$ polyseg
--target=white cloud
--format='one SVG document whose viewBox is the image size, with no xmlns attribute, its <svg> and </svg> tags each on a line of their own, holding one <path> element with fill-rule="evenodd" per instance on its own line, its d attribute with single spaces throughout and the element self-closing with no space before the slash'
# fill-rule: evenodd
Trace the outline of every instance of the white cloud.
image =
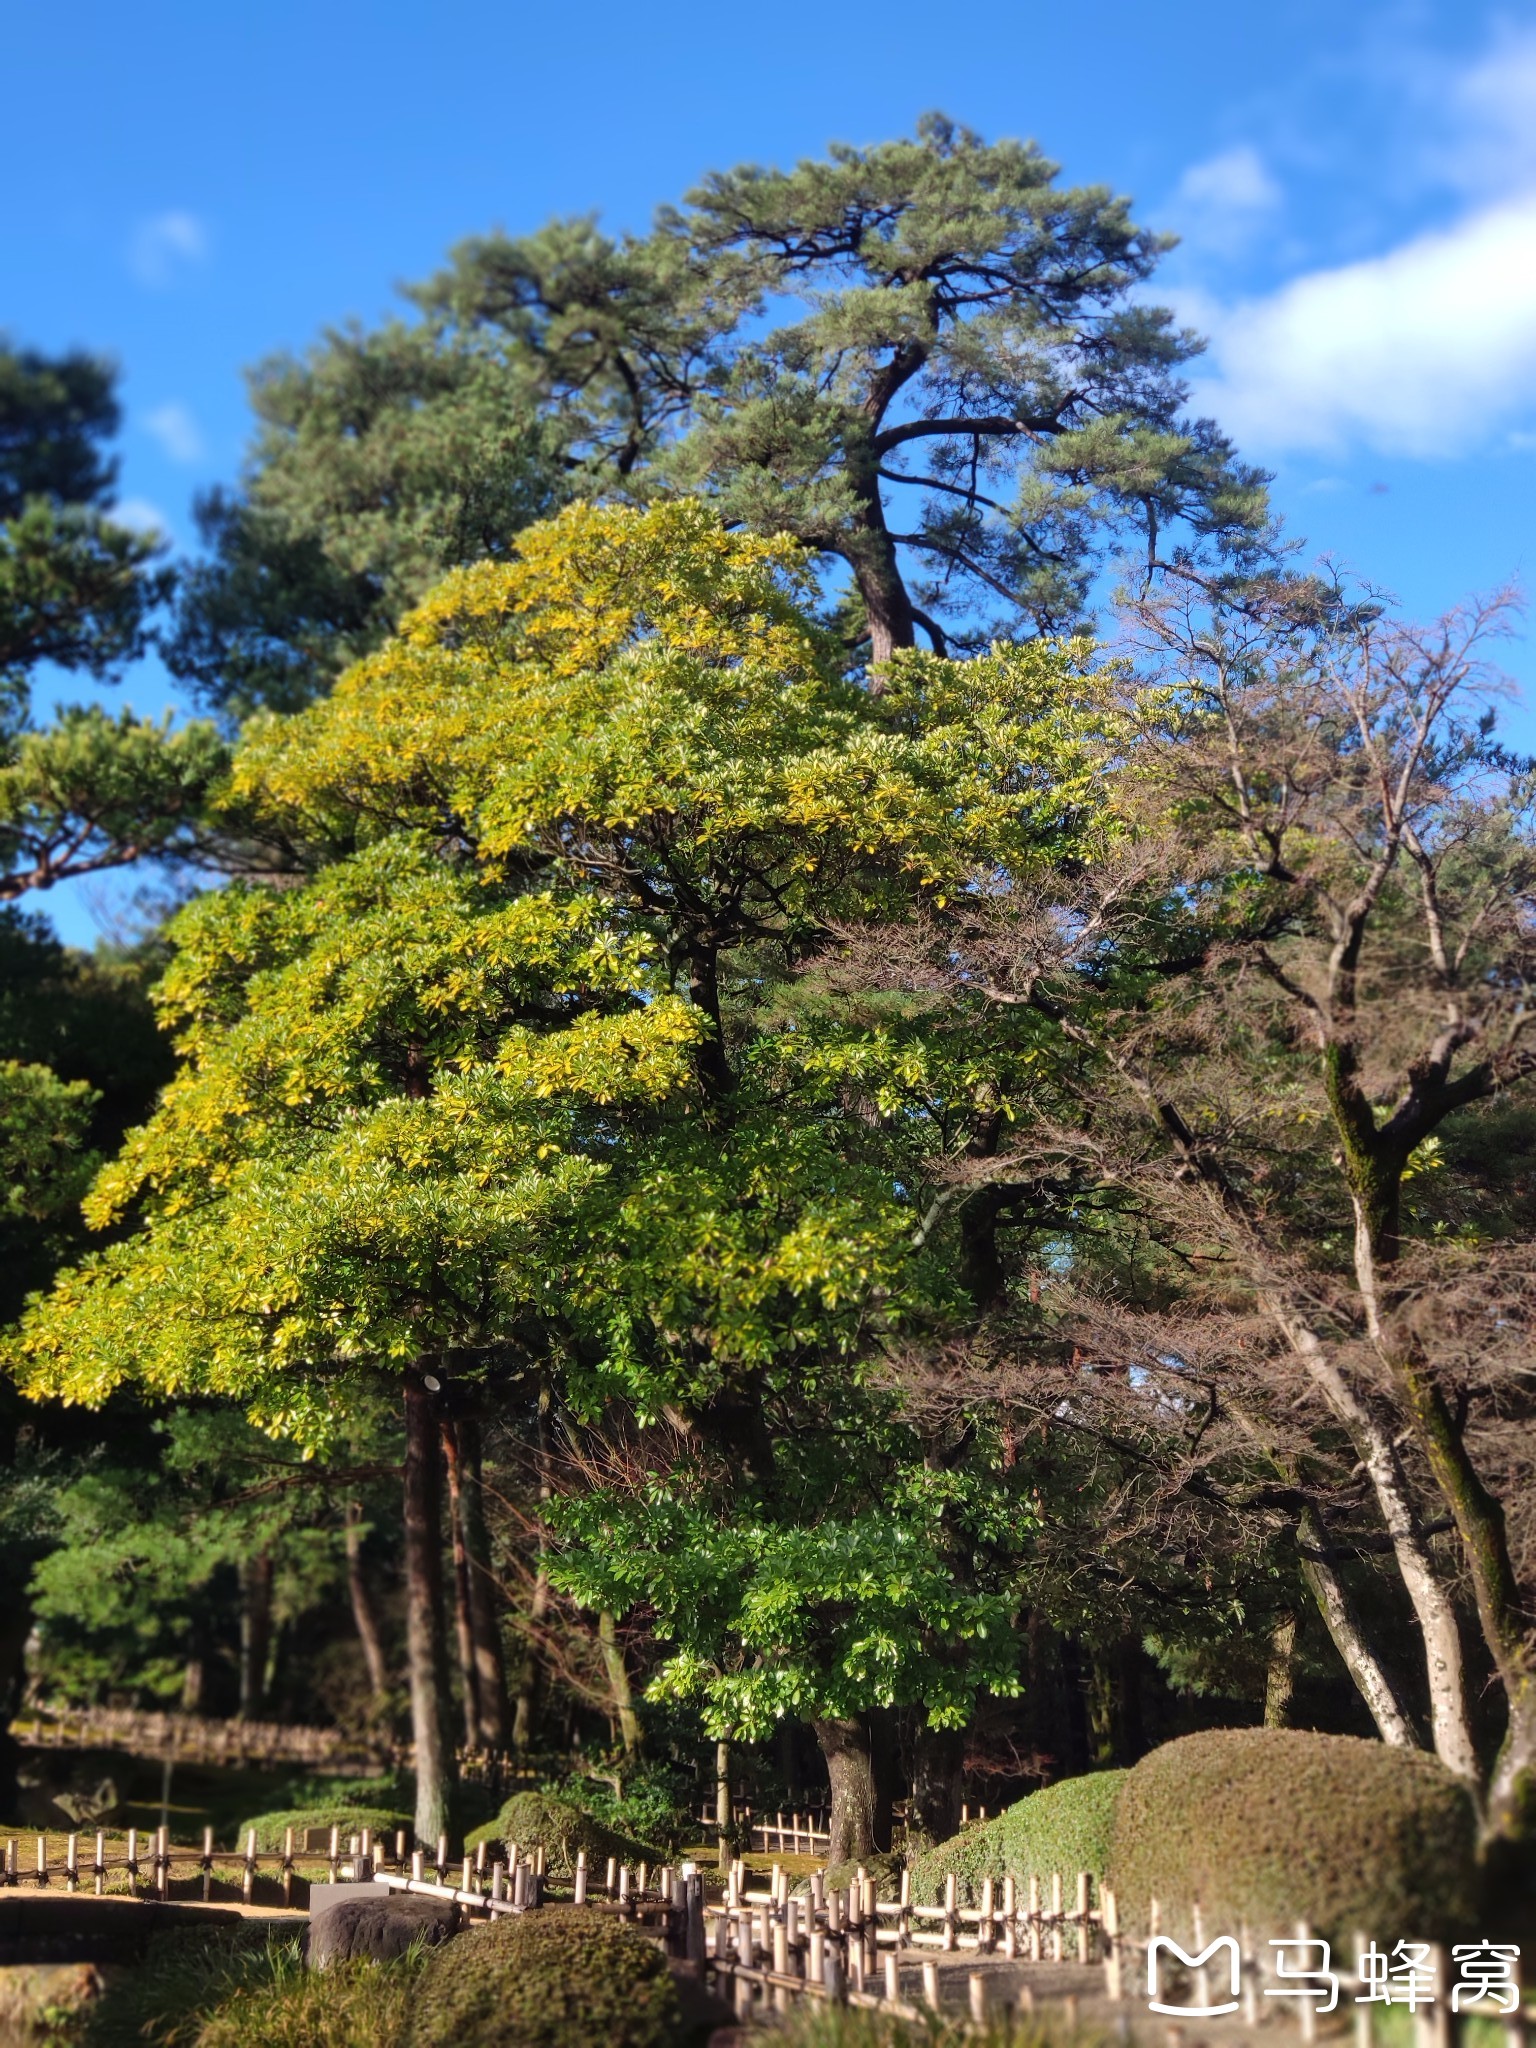
<svg viewBox="0 0 1536 2048">
<path fill-rule="evenodd" d="M 1299 277 L 1267 297 L 1223 310 L 1203 309 L 1213 374 L 1201 380 L 1195 394 L 1199 411 L 1212 413 L 1243 447 L 1259 453 L 1301 448 L 1332 450 L 1359 443 L 1381 452 L 1425 455 L 1460 453 L 1530 412 L 1536 393 L 1536 190 L 1473 211 L 1447 230 L 1424 234 L 1381 256 Z"/>
<path fill-rule="evenodd" d="M 1245 143 L 1187 168 L 1174 194 L 1174 218 L 1187 245 L 1230 254 L 1242 247 L 1281 204 L 1283 193 L 1256 149 Z"/>
<path fill-rule="evenodd" d="M 204 451 L 203 436 L 189 408 L 174 399 L 156 407 L 145 416 L 145 424 L 171 461 L 181 464 L 197 463 Z"/>
<path fill-rule="evenodd" d="M 1449 145 L 1431 153 L 1436 166 L 1455 183 L 1475 190 L 1504 189 L 1536 178 L 1536 29 L 1515 30 L 1506 23 L 1484 57 L 1453 78 L 1444 104 L 1453 136 Z"/>
<path fill-rule="evenodd" d="M 140 221 L 132 233 L 127 252 L 129 268 L 142 285 L 158 289 L 171 283 L 182 267 L 201 261 L 207 254 L 208 238 L 205 226 L 197 216 L 185 210 L 171 210 Z"/>
<path fill-rule="evenodd" d="M 165 539 L 172 538 L 171 523 L 156 505 L 143 498 L 131 497 L 112 504 L 110 518 L 118 524 L 142 533 Z"/>
</svg>

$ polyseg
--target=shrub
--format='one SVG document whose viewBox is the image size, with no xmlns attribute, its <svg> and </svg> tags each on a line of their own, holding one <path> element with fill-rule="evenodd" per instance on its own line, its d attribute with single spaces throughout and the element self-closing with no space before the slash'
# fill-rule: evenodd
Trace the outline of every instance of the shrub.
<svg viewBox="0 0 1536 2048">
<path fill-rule="evenodd" d="M 1208 1932 L 1234 1931 L 1243 1920 L 1256 1930 L 1285 1930 L 1304 1917 L 1322 1936 L 1346 1940 L 1358 1929 L 1387 1944 L 1444 1938 L 1468 1928 L 1477 1907 L 1476 1821 L 1470 1794 L 1433 1757 L 1357 1738 L 1258 1728 L 1207 1731 L 1173 1741 L 1149 1754 L 1128 1774 L 1116 1808 L 1108 1871 L 1126 1927 L 1144 1928 L 1149 1899 L 1158 1898 L 1168 1930 L 1188 1929 L 1188 1908 L 1198 1900 Z"/>
<path fill-rule="evenodd" d="M 569 2048 L 576 2043 L 603 2043 L 605 2048 L 670 2048 L 682 2038 L 682 2017 L 670 1970 L 659 1947 L 596 1908 L 547 1908 L 518 1919 L 504 1918 L 472 1928 L 430 1955 L 412 1997 L 411 2048 Z"/>
<path fill-rule="evenodd" d="M 962 1904 L 977 1905 L 982 1883 L 989 1876 L 999 1883 L 1010 1874 L 1021 1887 L 1034 1875 L 1046 1880 L 1058 1870 L 1069 1888 L 1081 1870 L 1101 1881 L 1108 1866 L 1111 1829 L 1118 1795 L 1129 1773 L 1123 1770 L 1108 1770 L 1059 1782 L 1025 1798 L 984 1824 L 969 1826 L 947 1842 L 920 1855 L 912 1865 L 912 1897 L 920 1903 L 942 1902 L 948 1874 L 956 1874 Z"/>
<path fill-rule="evenodd" d="M 495 1819 L 466 1836 L 466 1848 L 472 1851 L 482 1842 L 503 1848 L 515 1841 L 520 1851 L 543 1847 L 551 1873 L 568 1874 L 573 1870 L 578 1853 L 585 1851 L 589 1871 L 600 1880 L 610 1857 L 623 1864 L 661 1861 L 660 1851 L 605 1827 L 572 1801 L 543 1793 L 521 1792 L 508 1799 Z"/>
<path fill-rule="evenodd" d="M 392 1838 L 400 1828 L 411 1829 L 411 1816 L 384 1808 L 347 1806 L 336 1802 L 255 1815 L 241 1823 L 235 1846 L 244 1850 L 249 1829 L 256 1830 L 258 1850 L 269 1852 L 282 1850 L 286 1828 L 293 1828 L 297 1849 L 302 1849 L 305 1829 L 338 1827 L 343 1853 L 350 1837 L 370 1828 L 375 1838 Z"/>
</svg>

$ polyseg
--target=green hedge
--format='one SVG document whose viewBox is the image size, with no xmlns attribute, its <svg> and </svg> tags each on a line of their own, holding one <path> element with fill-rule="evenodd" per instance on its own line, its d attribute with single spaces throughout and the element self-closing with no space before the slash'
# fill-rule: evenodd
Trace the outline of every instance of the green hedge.
<svg viewBox="0 0 1536 2048">
<path fill-rule="evenodd" d="M 258 1849 L 265 1852 L 282 1851 L 286 1829 L 293 1828 L 297 1851 L 302 1849 L 304 1829 L 338 1827 L 343 1854 L 351 1836 L 360 1834 L 364 1828 L 370 1829 L 376 1841 L 384 1837 L 392 1850 L 395 1832 L 412 1827 L 411 1816 L 385 1808 L 348 1806 L 334 1803 L 254 1815 L 240 1825 L 235 1846 L 244 1851 L 249 1829 L 256 1829 Z"/>
<path fill-rule="evenodd" d="M 593 1908 L 546 1908 L 535 1914 L 476 1926 L 431 1953 L 413 1990 L 410 2048 L 575 2048 L 576 2043 L 605 2048 L 670 2048 L 682 2038 L 683 2022 L 671 1973 L 659 1946 Z"/>
<path fill-rule="evenodd" d="M 657 1863 L 664 1860 L 660 1851 L 605 1827 L 572 1801 L 542 1793 L 521 1792 L 508 1799 L 495 1819 L 466 1836 L 466 1848 L 472 1852 L 483 1840 L 488 1846 L 503 1848 L 514 1841 L 521 1851 L 543 1847 L 550 1872 L 566 1876 L 573 1871 L 577 1854 L 585 1850 L 589 1872 L 600 1882 L 610 1857 L 622 1864 Z"/>
<path fill-rule="evenodd" d="M 942 1903 L 949 1873 L 957 1875 L 962 1904 L 977 1905 L 983 1881 L 989 1876 L 999 1883 L 1010 1873 L 1022 1888 L 1033 1874 L 1047 1881 L 1053 1871 L 1061 1872 L 1070 1897 L 1077 1872 L 1087 1871 L 1098 1881 L 1108 1867 L 1111 1829 L 1118 1795 L 1129 1773 L 1123 1770 L 1107 1770 L 1051 1785 L 1013 1805 L 988 1822 L 967 1827 L 950 1840 L 921 1854 L 912 1864 L 912 1897 L 919 1903 Z"/>
<path fill-rule="evenodd" d="M 1346 1940 L 1359 1929 L 1384 1944 L 1447 1938 L 1470 1928 L 1477 1911 L 1476 1818 L 1468 1792 L 1432 1757 L 1357 1738 L 1264 1728 L 1209 1731 L 1178 1739 L 1150 1753 L 1125 1778 L 1115 1810 L 1108 1872 L 1126 1928 L 1145 1928 L 1149 1900 L 1158 1899 L 1169 1932 L 1188 1931 L 1188 1907 L 1198 1900 L 1208 1936 L 1246 1923 L 1255 1931 L 1288 1928 L 1304 1917 L 1324 1936 Z"/>
</svg>

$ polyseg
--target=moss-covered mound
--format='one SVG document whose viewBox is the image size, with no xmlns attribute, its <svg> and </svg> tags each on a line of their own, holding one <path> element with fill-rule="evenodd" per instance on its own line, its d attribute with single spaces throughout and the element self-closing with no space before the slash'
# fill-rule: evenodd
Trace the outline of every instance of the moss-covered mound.
<svg viewBox="0 0 1536 2048">
<path fill-rule="evenodd" d="M 986 1823 L 967 1827 L 948 1841 L 921 1854 L 912 1865 L 912 1897 L 919 1903 L 942 1903 L 949 1873 L 956 1874 L 961 1904 L 977 1905 L 983 1881 L 990 1876 L 998 1883 L 1011 1874 L 1022 1889 L 1033 1874 L 1048 1882 L 1053 1871 L 1061 1873 L 1070 1898 L 1078 1871 L 1087 1871 L 1098 1881 L 1108 1868 L 1111 1831 L 1118 1794 L 1129 1773 L 1123 1770 L 1107 1770 L 1055 1784 L 1025 1798 Z"/>
<path fill-rule="evenodd" d="M 670 2048 L 682 2039 L 683 2023 L 671 1973 L 659 1947 L 597 1908 L 548 1908 L 521 1918 L 499 1920 L 472 1928 L 430 1955 L 415 1986 L 409 2048 L 572 2048 L 572 2044 L 604 2044 L 604 2048 Z"/>
<path fill-rule="evenodd" d="M 605 1827 L 572 1801 L 541 1793 L 521 1792 L 510 1797 L 495 1819 L 466 1836 L 466 1848 L 472 1852 L 483 1840 L 491 1849 L 504 1849 L 514 1841 L 522 1853 L 542 1846 L 550 1873 L 564 1875 L 573 1872 L 578 1853 L 585 1851 L 589 1873 L 601 1880 L 609 1857 L 632 1866 L 643 1860 L 654 1864 L 664 1860 L 660 1851 Z"/>
<path fill-rule="evenodd" d="M 1173 1741 L 1148 1755 L 1127 1775 L 1116 1806 L 1108 1871 L 1126 1927 L 1145 1928 L 1149 1900 L 1157 1898 L 1168 1931 L 1188 1930 L 1191 1903 L 1201 1904 L 1206 1932 L 1288 1928 L 1304 1917 L 1323 1935 L 1346 1940 L 1358 1929 L 1384 1942 L 1446 1938 L 1467 1929 L 1476 1911 L 1476 1823 L 1471 1798 L 1434 1758 L 1361 1739 L 1276 1729 L 1212 1730 Z"/>
<path fill-rule="evenodd" d="M 285 1831 L 292 1827 L 297 1853 L 303 1851 L 306 1830 L 338 1828 L 342 1853 L 346 1852 L 349 1839 L 368 1828 L 376 1841 L 383 1837 L 392 1847 L 395 1832 L 412 1827 L 411 1816 L 384 1808 L 327 1804 L 255 1815 L 240 1824 L 235 1846 L 244 1851 L 249 1830 L 255 1828 L 258 1850 L 269 1853 L 283 1850 Z"/>
</svg>

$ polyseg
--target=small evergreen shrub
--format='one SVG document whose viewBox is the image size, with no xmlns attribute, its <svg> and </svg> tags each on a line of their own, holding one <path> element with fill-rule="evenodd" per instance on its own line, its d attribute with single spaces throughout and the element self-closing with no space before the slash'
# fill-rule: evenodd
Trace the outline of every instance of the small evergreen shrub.
<svg viewBox="0 0 1536 2048">
<path fill-rule="evenodd" d="M 518 1919 L 504 1918 L 473 1927 L 430 1955 L 413 1991 L 409 2048 L 574 2048 L 574 2044 L 603 2044 L 603 2048 L 671 2048 L 682 2039 L 683 2021 L 671 1973 L 659 1947 L 596 1908 L 547 1908 Z"/>
<path fill-rule="evenodd" d="M 1123 1770 L 1107 1770 L 1059 1782 L 1026 1797 L 985 1823 L 970 1825 L 950 1840 L 922 1853 L 912 1864 L 912 1896 L 917 1903 L 942 1903 L 948 1874 L 956 1874 L 961 1904 L 978 1905 L 983 1881 L 990 1876 L 998 1885 L 1011 1874 L 1022 1891 L 1032 1874 L 1048 1882 L 1052 1872 L 1061 1872 L 1070 1900 L 1077 1873 L 1084 1870 L 1100 1881 L 1108 1867 L 1111 1831 L 1118 1795 L 1129 1773 Z"/>
<path fill-rule="evenodd" d="M 390 1809 L 329 1803 L 255 1815 L 241 1823 L 234 1846 L 243 1851 L 251 1828 L 256 1830 L 258 1850 L 269 1853 L 283 1849 L 285 1829 L 293 1828 L 297 1854 L 303 1850 L 305 1829 L 338 1827 L 341 1849 L 344 1854 L 350 1837 L 370 1828 L 376 1841 L 383 1837 L 392 1848 L 395 1833 L 402 1828 L 411 1830 L 411 1816 Z"/>
<path fill-rule="evenodd" d="M 483 1840 L 489 1848 L 504 1849 L 515 1841 L 521 1853 L 542 1846 L 551 1874 L 568 1875 L 573 1871 L 578 1853 L 585 1850 L 588 1870 L 596 1881 L 601 1881 L 609 1857 L 623 1864 L 663 1861 L 661 1851 L 604 1826 L 572 1801 L 545 1793 L 521 1792 L 508 1799 L 495 1819 L 467 1835 L 465 1848 L 472 1852 Z"/>
<path fill-rule="evenodd" d="M 1451 1937 L 1469 1928 L 1477 1909 L 1476 1818 L 1468 1791 L 1432 1757 L 1361 1739 L 1278 1729 L 1210 1730 L 1176 1740 L 1150 1753 L 1127 1776 L 1115 1810 L 1108 1874 L 1126 1928 L 1144 1929 L 1150 1900 L 1158 1899 L 1169 1932 L 1188 1931 L 1189 1907 L 1199 1902 L 1206 1933 L 1235 1932 L 1239 1923 L 1286 1932 L 1304 1918 L 1324 1937 L 1346 1941 L 1358 1930 L 1386 1945 Z"/>
</svg>

